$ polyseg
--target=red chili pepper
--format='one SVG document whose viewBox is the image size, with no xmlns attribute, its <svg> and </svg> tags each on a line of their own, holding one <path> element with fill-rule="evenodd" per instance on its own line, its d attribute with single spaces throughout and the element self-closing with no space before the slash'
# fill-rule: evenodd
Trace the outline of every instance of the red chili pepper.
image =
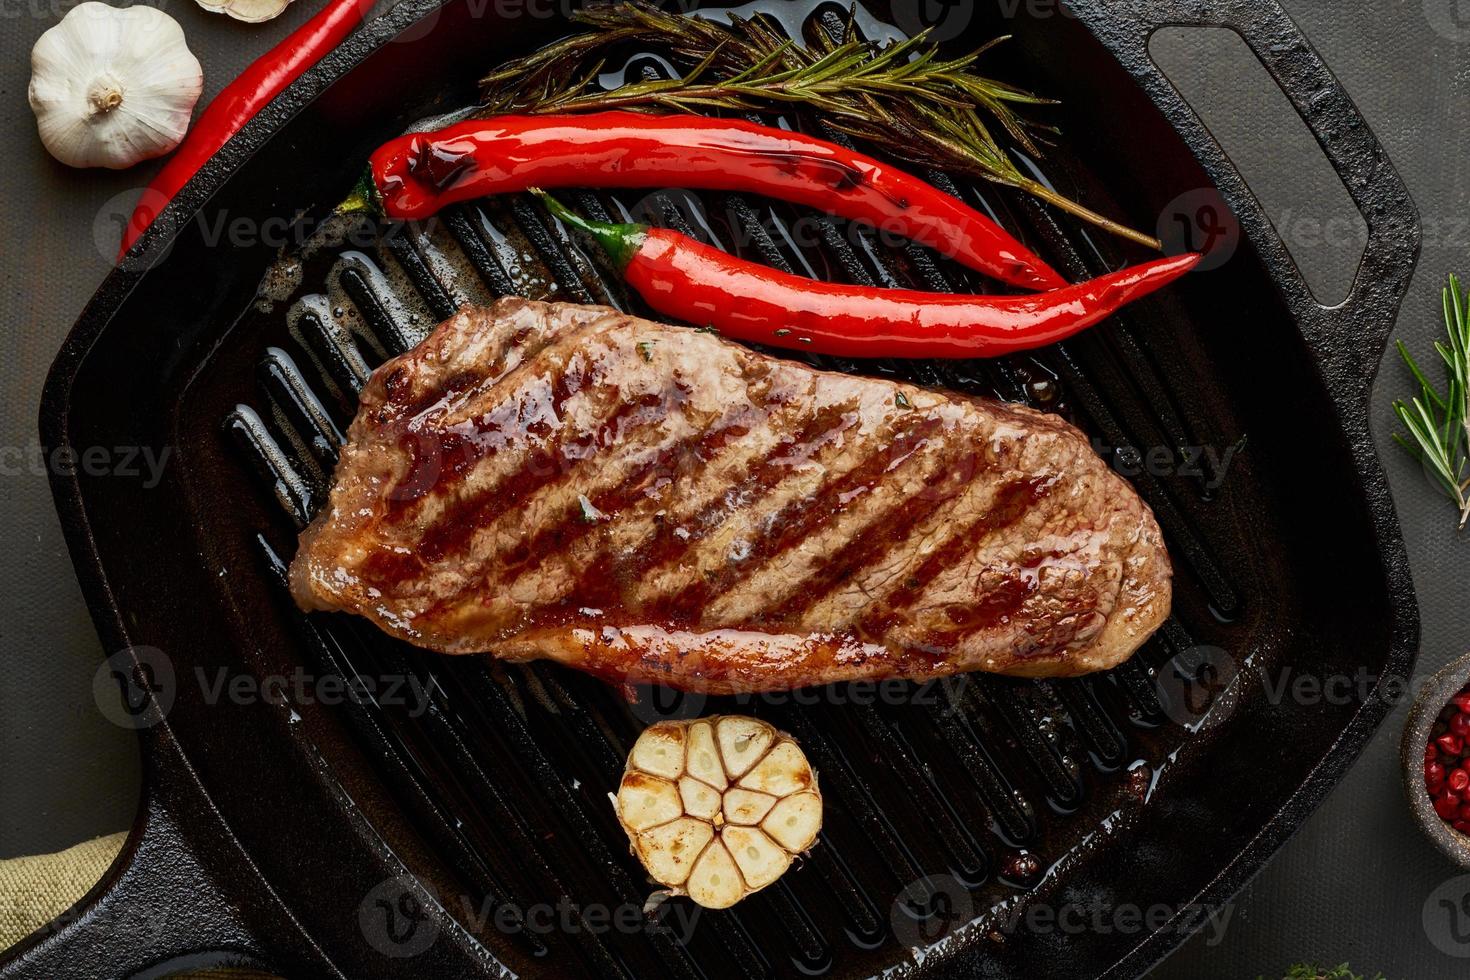
<svg viewBox="0 0 1470 980">
<path fill-rule="evenodd" d="M 197 172 L 233 136 L 271 100 L 342 41 L 360 23 L 371 8 L 375 0 L 329 0 L 324 8 L 247 68 L 237 79 L 224 88 L 200 115 L 187 136 L 146 189 L 125 230 L 119 254 L 119 262 L 167 204 Z"/>
<path fill-rule="evenodd" d="M 673 231 L 634 224 L 612 224 L 584 219 L 545 196 L 548 206 L 558 218 L 596 238 L 628 283 L 658 312 L 698 325 L 709 325 L 731 338 L 774 346 L 851 357 L 961 358 L 989 357 L 1050 344 L 1078 333 L 1131 302 L 1180 277 L 1200 260 L 1198 253 L 1163 258 L 1049 292 L 1019 296 L 976 296 L 874 288 L 810 280 L 739 259 Z"/>
<path fill-rule="evenodd" d="M 1023 288 L 1046 289 L 1067 285 L 1062 277 L 985 215 L 915 177 L 866 156 L 803 134 L 729 119 L 605 112 L 570 116 L 507 116 L 463 122 L 434 132 L 405 135 L 382 146 L 371 158 L 372 176 L 387 216 L 408 220 L 425 218 L 452 203 L 483 196 L 544 188 L 586 186 L 632 188 L 679 186 L 712 190 L 753 192 L 813 207 L 924 243 L 987 275 Z"/>
</svg>

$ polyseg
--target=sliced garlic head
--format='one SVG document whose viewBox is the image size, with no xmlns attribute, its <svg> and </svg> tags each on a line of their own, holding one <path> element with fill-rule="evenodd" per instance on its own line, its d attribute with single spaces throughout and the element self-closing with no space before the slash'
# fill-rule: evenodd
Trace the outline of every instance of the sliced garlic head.
<svg viewBox="0 0 1470 980">
<path fill-rule="evenodd" d="M 634 744 L 614 805 L 634 851 L 655 881 L 707 908 L 724 909 L 777 880 L 797 856 L 813 846 L 822 823 L 822 801 L 815 772 L 791 737 L 758 720 L 739 716 L 719 716 L 688 722 L 662 722 L 647 729 Z"/>
<path fill-rule="evenodd" d="M 69 166 L 121 169 L 168 152 L 181 142 L 202 89 L 202 66 L 187 47 L 180 24 L 153 6 L 139 5 L 120 10 L 98 2 L 84 2 L 71 9 L 61 22 L 44 33 L 33 48 L 29 101 L 36 116 L 42 142 L 53 156 Z"/>
</svg>

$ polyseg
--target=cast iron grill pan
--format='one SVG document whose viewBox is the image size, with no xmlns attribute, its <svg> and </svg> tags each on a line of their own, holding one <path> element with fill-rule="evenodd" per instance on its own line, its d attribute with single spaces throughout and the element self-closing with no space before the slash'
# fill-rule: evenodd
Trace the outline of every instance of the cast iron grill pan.
<svg viewBox="0 0 1470 980">
<path fill-rule="evenodd" d="M 1262 698 L 1257 670 L 1402 669 L 1415 627 L 1399 543 L 1362 426 L 1364 372 L 1374 363 L 1413 256 L 1413 212 L 1390 170 L 1373 159 L 1400 225 L 1368 215 L 1372 240 L 1354 296 L 1325 326 L 1362 331 L 1344 339 L 1304 313 L 1305 291 L 1258 215 L 1230 196 L 1228 163 L 1211 176 L 1238 211 L 1249 242 L 1235 260 L 1060 346 L 995 362 L 860 363 L 810 357 L 820 367 L 887 375 L 1063 412 L 1132 477 L 1162 524 L 1176 568 L 1175 614 L 1133 660 L 1106 675 L 1036 683 L 973 675 L 945 684 L 847 688 L 752 699 L 706 698 L 645 689 L 634 704 L 598 681 L 548 664 L 515 667 L 419 652 L 350 617 L 299 614 L 283 579 L 299 531 L 322 503 L 357 393 L 375 364 L 411 347 L 460 305 L 509 294 L 605 304 L 646 316 L 591 250 L 524 197 L 471 202 L 421 226 L 386 225 L 332 245 L 320 233 L 272 275 L 298 284 L 285 301 L 234 307 L 234 325 L 218 345 L 177 354 L 178 400 L 164 407 L 162 430 L 180 449 L 173 536 L 210 575 L 183 588 L 214 612 L 156 633 L 135 622 L 125 635 L 166 651 L 179 691 L 166 723 L 145 729 L 145 745 L 178 749 L 151 777 L 140 851 L 96 907 L 128 897 L 169 910 L 164 934 L 43 941 L 9 967 L 17 977 L 54 961 L 98 976 L 220 950 L 285 969 L 346 975 L 679 977 L 864 976 L 898 965 L 913 975 L 1076 976 L 1135 974 L 1201 922 L 1193 906 L 1227 898 L 1358 748 L 1382 710 L 1375 701 L 1306 712 Z M 732 711 L 759 715 L 796 736 L 818 767 L 829 811 L 819 846 L 779 883 L 725 913 L 664 906 L 651 929 L 541 928 L 546 908 L 637 908 L 651 891 L 607 802 L 636 734 L 657 719 Z M 1036 172 L 1095 205 L 1146 221 L 1171 194 L 1208 183 L 1188 152 L 1211 164 L 1207 138 L 1187 147 L 1125 76 L 1128 51 L 1171 11 L 1107 3 L 1058 25 L 974 24 L 975 35 L 1019 34 L 1008 73 L 1056 92 L 1063 72 L 1084 74 L 1139 120 L 1134 146 L 1093 162 L 1084 108 Z M 983 292 L 983 280 L 937 255 L 764 199 L 671 191 L 648 195 L 584 191 L 568 196 L 592 217 L 652 220 L 790 272 L 872 285 Z M 1140 258 L 1006 191 L 926 175 L 997 217 L 1067 275 L 1078 279 Z M 225 666 L 259 675 L 298 670 L 374 693 L 338 704 L 197 705 L 191 672 Z M 1245 386 L 1288 388 L 1317 425 L 1319 478 L 1359 489 L 1315 514 L 1279 460 L 1292 451 Z M 1121 906 L 1167 909 L 1164 930 L 1073 933 L 1025 917 L 1033 905 L 1085 919 Z M 1280 12 L 1251 13 L 1212 3 L 1259 50 L 1311 55 Z M 1136 467 L 1133 451 L 1237 448 L 1228 469 Z M 215 899 L 182 912 L 159 881 L 160 851 L 191 854 L 190 887 Z M 846 11 L 832 3 L 771 5 L 785 30 L 841 32 Z M 184 282 L 221 256 L 185 252 L 188 229 L 151 275 Z M 634 48 L 617 70 L 630 79 L 668 71 Z M 298 167 L 312 158 L 309 137 L 306 144 L 260 150 Z M 775 121 L 841 140 L 817 118 L 793 114 Z M 878 6 L 861 9 L 864 31 L 896 31 Z M 1340 91 L 1326 87 L 1302 97 L 1353 112 Z M 1363 162 L 1331 141 L 1324 147 L 1341 171 Z M 452 31 L 452 5 L 432 31 L 410 48 Z M 188 636 L 214 638 L 210 649 L 189 649 Z M 181 820 L 184 797 L 206 814 Z M 1267 62 L 1290 95 L 1293 77 Z M 1269 342 L 1270 358 L 1240 348 Z"/>
</svg>

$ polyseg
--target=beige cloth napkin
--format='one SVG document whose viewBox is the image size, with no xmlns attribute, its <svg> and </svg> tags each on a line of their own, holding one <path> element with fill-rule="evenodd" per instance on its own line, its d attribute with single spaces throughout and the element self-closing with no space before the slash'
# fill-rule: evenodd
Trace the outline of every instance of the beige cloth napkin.
<svg viewBox="0 0 1470 980">
<path fill-rule="evenodd" d="M 0 860 L 0 950 L 4 950 L 47 924 L 75 904 L 104 874 L 118 854 L 127 835 L 120 833 L 85 841 L 59 853 Z M 222 969 L 202 973 L 178 974 L 185 980 L 192 977 L 211 980 L 273 980 L 272 975 L 244 969 Z"/>
<path fill-rule="evenodd" d="M 119 833 L 87 841 L 55 854 L 0 860 L 0 948 L 7 948 L 48 923 L 67 910 L 101 878 L 120 850 L 127 834 Z"/>
</svg>

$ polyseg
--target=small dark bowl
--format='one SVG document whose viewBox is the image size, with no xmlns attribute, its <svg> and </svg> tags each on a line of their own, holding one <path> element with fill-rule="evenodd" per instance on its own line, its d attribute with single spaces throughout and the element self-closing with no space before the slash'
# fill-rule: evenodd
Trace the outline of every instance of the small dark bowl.
<svg viewBox="0 0 1470 980">
<path fill-rule="evenodd" d="M 1448 665 L 1430 679 L 1416 697 L 1406 724 L 1401 745 L 1401 759 L 1405 790 L 1416 821 L 1432 842 L 1452 861 L 1463 869 L 1470 870 L 1470 837 L 1453 829 L 1434 811 L 1424 778 L 1424 753 L 1432 727 L 1441 710 L 1470 678 L 1470 655 L 1466 655 Z"/>
</svg>

